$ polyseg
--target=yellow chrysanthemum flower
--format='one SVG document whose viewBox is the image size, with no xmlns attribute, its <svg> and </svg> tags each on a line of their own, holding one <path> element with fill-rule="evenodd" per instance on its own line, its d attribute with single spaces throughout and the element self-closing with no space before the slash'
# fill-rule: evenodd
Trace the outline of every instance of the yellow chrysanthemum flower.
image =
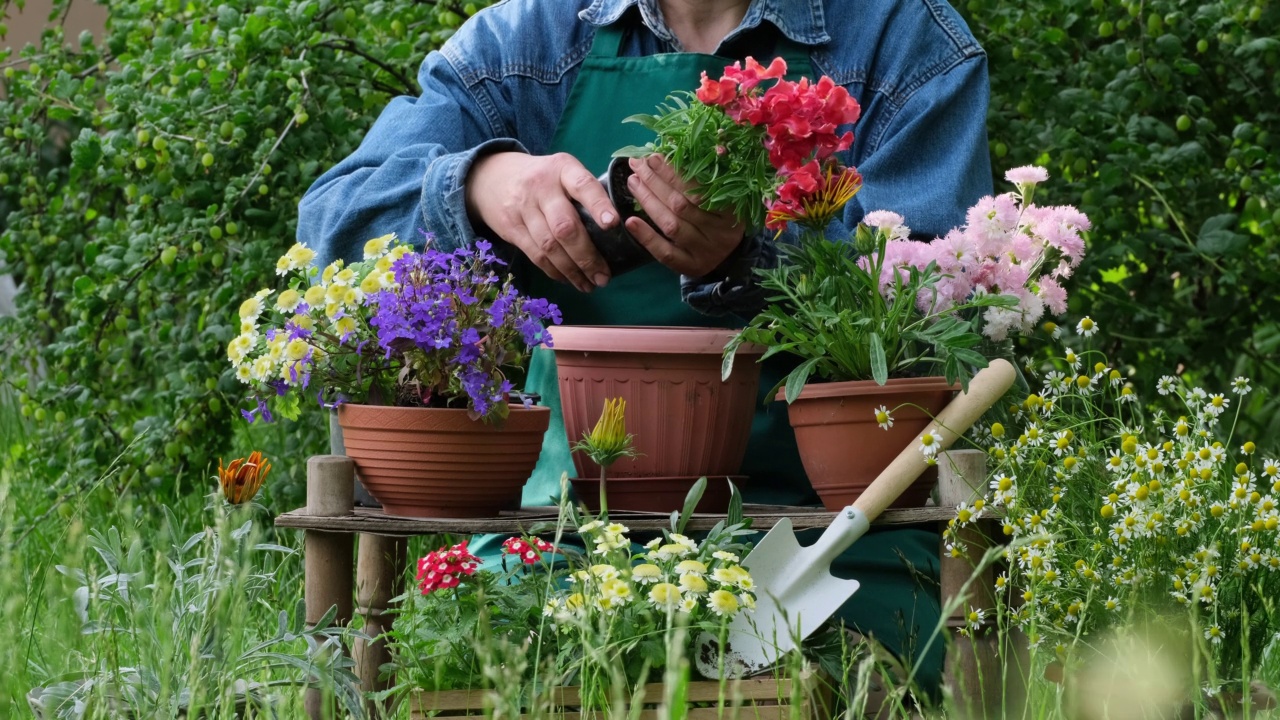
<svg viewBox="0 0 1280 720">
<path fill-rule="evenodd" d="M 682 596 L 679 588 L 673 584 L 669 583 L 657 583 L 648 593 L 649 600 L 659 607 L 665 607 L 674 606 L 682 601 Z"/>
<path fill-rule="evenodd" d="M 295 269 L 300 269 L 309 266 L 314 260 L 316 256 L 315 252 L 301 243 L 297 243 L 285 254 Z"/>
<path fill-rule="evenodd" d="M 724 590 L 718 590 L 711 593 L 707 603 L 709 608 L 715 613 L 720 616 L 732 616 L 738 612 L 740 605 L 737 597 L 731 592 Z"/>
<path fill-rule="evenodd" d="M 381 280 L 381 273 L 371 273 L 362 280 L 360 284 L 360 290 L 367 295 L 377 292 L 382 289 Z"/>
<path fill-rule="evenodd" d="M 302 301 L 302 297 L 296 290 L 288 289 L 281 293 L 276 302 L 276 307 L 283 312 L 292 313 Z"/>
<path fill-rule="evenodd" d="M 307 289 L 303 298 L 307 304 L 314 307 L 324 303 L 326 296 L 326 287 L 322 285 L 314 285 Z"/>
<path fill-rule="evenodd" d="M 335 276 L 343 267 L 343 261 L 340 259 L 325 267 L 321 275 L 321 284 L 326 286 L 332 283 Z"/>
<path fill-rule="evenodd" d="M 692 574 L 701 576 L 706 574 L 707 570 L 707 566 L 703 563 L 697 560 L 690 559 L 682 561 L 676 565 L 676 572 L 682 574 Z"/>
<path fill-rule="evenodd" d="M 680 576 L 679 586 L 682 591 L 697 594 L 706 594 L 709 588 L 704 578 L 699 575 L 689 573 Z"/>
<path fill-rule="evenodd" d="M 370 260 L 380 258 L 388 253 L 390 244 L 396 239 L 396 235 L 392 233 L 368 240 L 364 246 L 364 260 Z"/>
<path fill-rule="evenodd" d="M 285 349 L 285 355 L 288 360 L 293 361 L 302 360 L 307 354 L 309 347 L 307 343 L 299 338 L 294 340 L 289 341 Z"/>
<path fill-rule="evenodd" d="M 242 321 L 252 321 L 257 319 L 261 314 L 265 308 L 261 298 L 254 296 L 243 301 L 239 309 L 239 316 Z"/>
<path fill-rule="evenodd" d="M 358 326 L 355 318 L 348 315 L 338 319 L 334 324 L 335 332 L 342 338 L 356 331 Z"/>
<path fill-rule="evenodd" d="M 661 578 L 661 571 L 659 567 L 650 563 L 643 563 L 632 568 L 632 578 L 637 582 L 643 584 L 648 584 L 656 581 Z"/>
</svg>

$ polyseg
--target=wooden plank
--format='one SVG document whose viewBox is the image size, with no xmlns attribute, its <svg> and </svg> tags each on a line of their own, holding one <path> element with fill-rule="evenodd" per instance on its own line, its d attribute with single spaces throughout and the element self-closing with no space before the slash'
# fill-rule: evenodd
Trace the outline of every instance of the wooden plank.
<svg viewBox="0 0 1280 720">
<path fill-rule="evenodd" d="M 275 517 L 277 527 L 392 536 L 409 536 L 439 534 L 466 534 L 479 533 L 518 534 L 526 532 L 537 522 L 554 522 L 556 518 L 536 514 L 464 519 L 412 518 L 387 516 L 379 511 L 360 509 L 345 515 L 330 517 L 309 516 L 303 509 L 288 512 Z M 760 513 L 748 505 L 744 514 L 753 520 L 753 527 L 766 531 L 784 517 L 790 518 L 796 529 L 826 528 L 836 514 L 821 509 L 789 508 L 784 513 L 772 508 Z M 945 522 L 954 517 L 954 508 L 922 507 L 887 510 L 873 523 L 878 526 L 889 526 Z M 659 530 L 670 526 L 669 516 L 656 514 L 652 515 L 611 513 L 611 518 L 624 523 L 634 532 Z M 696 532 L 708 530 L 724 517 L 702 515 L 691 519 L 686 529 Z"/>
<path fill-rule="evenodd" d="M 791 681 L 766 678 L 729 681 L 724 689 L 726 702 L 723 709 L 719 708 L 720 683 L 712 681 L 696 681 L 689 684 L 686 691 L 687 700 L 690 704 L 703 706 L 690 708 L 687 716 L 688 720 L 728 720 L 735 717 L 744 720 L 790 720 L 792 707 L 790 701 Z M 412 718 L 443 717 L 476 717 L 482 715 L 484 689 L 465 689 L 433 692 L 416 691 L 410 702 Z M 553 704 L 558 708 L 571 708 L 556 715 L 556 719 L 573 720 L 600 714 L 586 714 L 576 711 L 580 698 L 577 687 L 556 688 Z M 663 699 L 663 684 L 646 684 L 642 690 L 645 706 L 656 706 Z M 801 717 L 816 720 L 811 699 L 807 695 L 801 703 Z M 645 709 L 638 716 L 639 720 L 659 720 L 657 710 Z M 714 702 L 717 706 L 706 707 Z"/>
</svg>

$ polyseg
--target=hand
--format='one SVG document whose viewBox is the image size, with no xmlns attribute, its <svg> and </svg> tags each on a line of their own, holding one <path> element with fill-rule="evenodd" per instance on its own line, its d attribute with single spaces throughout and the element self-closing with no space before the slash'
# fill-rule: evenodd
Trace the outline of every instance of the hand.
<svg viewBox="0 0 1280 720">
<path fill-rule="evenodd" d="M 715 269 L 738 247 L 744 236 L 744 228 L 731 212 L 710 212 L 700 207 L 695 187 L 685 183 L 660 155 L 655 154 L 643 159 L 631 159 L 630 166 L 636 173 L 628 179 L 628 188 L 660 232 L 638 217 L 629 218 L 624 226 L 659 262 L 681 274 L 700 278 Z"/>
<path fill-rule="evenodd" d="M 515 246 L 551 279 L 570 283 L 584 293 L 609 282 L 609 269 L 590 239 L 571 201 L 576 200 L 588 209 L 600 227 L 607 228 L 617 224 L 618 214 L 602 185 L 577 159 L 565 153 L 546 156 L 533 156 L 517 152 L 504 152 L 489 155 L 477 160 L 470 170 L 465 189 L 468 212 L 478 218 L 503 240 Z"/>
</svg>

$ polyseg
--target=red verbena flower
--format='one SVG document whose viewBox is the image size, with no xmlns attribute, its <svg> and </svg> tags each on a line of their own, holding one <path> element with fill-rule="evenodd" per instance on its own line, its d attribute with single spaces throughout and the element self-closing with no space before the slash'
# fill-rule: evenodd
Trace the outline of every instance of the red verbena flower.
<svg viewBox="0 0 1280 720">
<path fill-rule="evenodd" d="M 466 540 L 448 549 L 442 548 L 419 559 L 417 576 L 422 594 L 427 595 L 436 590 L 457 587 L 462 577 L 473 575 L 482 561 L 468 552 Z"/>
<path fill-rule="evenodd" d="M 538 538 L 524 539 L 513 537 L 503 542 L 503 550 L 504 554 L 516 556 L 525 564 L 533 564 L 541 560 L 541 553 L 552 550 L 552 545 Z"/>
</svg>

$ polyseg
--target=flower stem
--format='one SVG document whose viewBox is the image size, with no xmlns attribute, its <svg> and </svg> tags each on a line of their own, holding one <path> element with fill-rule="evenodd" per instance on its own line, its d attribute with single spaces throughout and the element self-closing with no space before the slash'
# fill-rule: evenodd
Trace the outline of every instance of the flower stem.
<svg viewBox="0 0 1280 720">
<path fill-rule="evenodd" d="M 599 494 L 600 518 L 603 521 L 607 521 L 608 517 L 607 492 L 607 466 L 601 466 L 600 471 Z"/>
</svg>

